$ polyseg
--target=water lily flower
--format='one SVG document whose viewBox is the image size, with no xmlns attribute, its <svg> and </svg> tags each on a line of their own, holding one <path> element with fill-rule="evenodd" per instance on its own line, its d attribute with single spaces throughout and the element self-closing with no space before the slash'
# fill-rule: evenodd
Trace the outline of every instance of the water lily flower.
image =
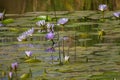
<svg viewBox="0 0 120 80">
<path fill-rule="evenodd" d="M 34 32 L 34 28 L 32 28 L 28 30 L 26 35 L 28 36 L 32 36 L 32 35 Z"/>
<path fill-rule="evenodd" d="M 105 4 L 100 4 L 99 6 L 99 10 L 102 11 L 108 10 L 107 9 L 107 5 Z"/>
<path fill-rule="evenodd" d="M 47 23 L 46 27 L 47 25 L 47 32 L 52 32 L 50 31 L 54 32 L 54 25 L 55 24 Z"/>
<path fill-rule="evenodd" d="M 32 51 L 25 51 L 25 53 L 27 57 L 31 57 L 32 55 Z"/>
<path fill-rule="evenodd" d="M 117 18 L 120 18 L 120 12 L 116 12 L 112 14 Z"/>
<path fill-rule="evenodd" d="M 19 63 L 15 62 L 11 64 L 11 68 L 15 71 L 17 71 L 18 65 L 18 64 Z"/>
<path fill-rule="evenodd" d="M 45 21 L 46 20 L 41 20 L 35 23 L 37 24 L 35 25 L 40 26 L 44 26 L 46 24 Z"/>
<path fill-rule="evenodd" d="M 18 37 L 17 38 L 18 41 L 21 41 L 25 39 L 30 36 L 32 36 L 32 35 L 34 32 L 34 28 L 32 28 L 28 30 L 23 33 Z"/>
<path fill-rule="evenodd" d="M 52 52 L 50 53 L 55 52 L 55 48 L 53 47 L 49 47 L 51 48 L 48 48 L 44 51 L 48 52 Z"/>
<path fill-rule="evenodd" d="M 65 56 L 64 58 L 65 62 L 68 62 L 70 57 L 69 56 Z"/>
<path fill-rule="evenodd" d="M 54 37 L 56 35 L 52 32 L 50 32 L 46 34 L 46 38 L 50 40 L 52 40 Z"/>
<path fill-rule="evenodd" d="M 60 25 L 60 24 L 63 25 L 67 23 L 68 22 L 68 18 L 62 18 L 58 20 L 57 24 Z"/>
<path fill-rule="evenodd" d="M 9 79 L 12 79 L 13 77 L 13 72 L 9 72 L 8 75 Z"/>
<path fill-rule="evenodd" d="M 24 33 L 18 37 L 17 38 L 18 41 L 21 41 L 27 38 L 27 35 Z"/>
</svg>

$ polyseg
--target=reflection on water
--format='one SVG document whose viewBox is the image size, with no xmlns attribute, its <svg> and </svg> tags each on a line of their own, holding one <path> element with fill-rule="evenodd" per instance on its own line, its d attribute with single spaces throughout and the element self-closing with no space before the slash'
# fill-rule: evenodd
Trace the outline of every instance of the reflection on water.
<svg viewBox="0 0 120 80">
<path fill-rule="evenodd" d="M 83 80 L 83 79 L 87 80 L 91 75 L 96 74 L 100 74 L 104 72 L 105 71 L 118 71 L 119 69 L 119 59 L 120 61 L 119 54 L 119 44 L 120 40 L 119 35 L 119 26 L 116 22 L 114 25 L 111 20 L 107 20 L 109 21 L 105 23 L 93 23 L 92 21 L 86 22 L 79 22 L 79 21 L 67 23 L 64 27 L 64 31 L 61 31 L 61 27 L 55 26 L 55 31 L 59 33 L 59 38 L 57 33 L 55 37 L 56 48 L 55 46 L 56 52 L 51 53 L 47 52 L 45 52 L 46 49 L 51 46 L 51 42 L 46 40 L 45 38 L 45 34 L 43 33 L 37 32 L 38 28 L 39 27 L 35 27 L 36 31 L 33 35 L 33 36 L 21 42 L 18 42 L 16 38 L 23 32 L 26 30 L 30 29 L 31 27 L 24 28 L 23 26 L 18 26 L 22 28 L 19 28 L 14 26 L 13 30 L 13 26 L 9 26 L 3 27 L 0 28 L 0 72 L 5 72 L 7 73 L 9 72 L 11 63 L 16 62 L 16 61 L 19 63 L 18 76 L 20 76 L 24 73 L 30 72 L 28 68 L 31 68 L 33 75 L 33 79 L 36 78 L 36 80 L 42 79 L 53 80 L 58 80 L 57 78 L 61 80 L 64 78 L 64 80 L 68 79 L 79 80 Z M 65 64 L 66 65 L 59 65 L 59 53 L 60 51 L 61 59 L 64 60 L 63 56 L 62 56 L 64 52 L 66 56 L 70 56 L 70 62 Z M 26 59 L 25 51 L 26 51 L 29 50 L 33 52 L 32 58 L 33 62 L 28 61 L 29 63 L 25 62 L 27 58 Z M 98 33 L 103 27 L 106 31 L 108 33 L 100 38 L 99 39 Z M 62 40 L 61 37 L 69 38 L 69 40 Z M 7 75 L 5 75 L 3 80 L 7 80 Z M 112 28 L 115 27 L 112 25 L 118 26 L 117 29 Z M 1 73 L 0 74 L 0 79 L 2 79 L 1 75 L 3 74 Z M 34 60 L 40 60 L 35 62 Z M 60 43 L 59 45 L 57 44 Z"/>
</svg>

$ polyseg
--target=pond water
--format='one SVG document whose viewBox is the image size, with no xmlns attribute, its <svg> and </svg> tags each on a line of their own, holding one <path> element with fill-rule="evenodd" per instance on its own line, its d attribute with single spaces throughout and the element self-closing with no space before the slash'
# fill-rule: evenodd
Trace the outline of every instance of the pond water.
<svg viewBox="0 0 120 80">
<path fill-rule="evenodd" d="M 37 13 L 30 12 L 18 17 L 19 16 L 15 16 L 7 14 L 5 16 L 12 17 L 16 20 L 12 23 L 10 23 L 5 26 L 0 27 L 0 79 L 3 80 L 8 80 L 8 73 L 10 70 L 11 63 L 18 62 L 19 65 L 17 71 L 17 76 L 14 72 L 13 79 L 14 80 L 65 80 L 119 80 L 120 76 L 119 77 L 120 73 L 120 52 L 119 48 L 120 48 L 119 44 L 120 40 L 120 21 L 111 16 L 113 12 L 106 12 L 105 17 L 105 22 L 101 21 L 101 14 L 97 12 L 89 11 L 77 11 L 72 13 L 60 12 L 57 13 L 57 18 L 66 17 L 70 19 L 68 23 L 64 25 L 63 32 L 61 27 L 60 26 L 56 26 L 55 28 L 56 34 L 55 42 L 58 43 L 57 39 L 64 36 L 67 36 L 71 39 L 68 41 L 64 41 L 64 45 L 63 46 L 63 41 L 60 41 L 60 46 L 55 47 L 56 52 L 50 53 L 45 51 L 51 44 L 51 42 L 46 40 L 45 36 L 46 34 L 45 33 L 41 33 L 38 31 L 39 27 L 35 25 L 35 21 L 32 20 L 39 14 L 40 15 L 46 15 L 46 14 L 52 17 L 53 18 L 55 18 L 53 14 L 44 12 L 35 12 Z M 27 38 L 27 40 L 20 42 L 17 41 L 17 38 L 21 33 L 33 27 L 34 27 L 36 31 L 32 36 L 32 37 Z M 32 54 L 31 60 L 27 58 L 26 59 L 25 51 L 32 51 L 33 55 Z M 65 63 L 63 59 L 64 54 L 65 55 L 70 56 L 70 61 Z M 99 36 L 99 31 L 102 31 L 100 30 L 104 30 L 106 34 L 101 36 Z M 30 73 L 31 71 L 32 75 L 33 76 L 28 76 L 28 78 L 22 77 L 21 79 L 21 76 L 26 74 L 30 75 L 29 71 Z M 60 62 L 59 55 L 61 55 L 61 61 L 64 63 L 60 64 L 59 65 Z M 58 36 L 59 33 L 59 37 Z"/>
</svg>

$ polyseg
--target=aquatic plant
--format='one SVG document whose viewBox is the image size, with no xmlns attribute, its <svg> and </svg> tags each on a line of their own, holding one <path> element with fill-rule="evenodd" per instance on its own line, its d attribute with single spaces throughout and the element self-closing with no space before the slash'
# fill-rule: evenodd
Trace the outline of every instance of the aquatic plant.
<svg viewBox="0 0 120 80">
<path fill-rule="evenodd" d="M 11 69 L 16 72 L 18 67 L 18 63 L 16 62 L 15 62 L 11 64 Z"/>
<path fill-rule="evenodd" d="M 114 17 L 116 17 L 118 19 L 120 19 L 120 12 L 115 12 L 113 13 Z"/>
<path fill-rule="evenodd" d="M 68 22 L 68 18 L 60 18 L 57 23 L 59 26 L 61 24 L 62 25 L 66 24 Z"/>
<path fill-rule="evenodd" d="M 37 22 L 36 21 L 36 25 L 40 26 L 44 26 L 46 24 L 45 21 L 46 20 L 41 20 Z"/>
<path fill-rule="evenodd" d="M 45 37 L 47 37 L 45 38 L 53 42 L 52 43 L 52 44 L 50 48 L 46 49 L 46 52 L 50 52 L 51 53 L 52 61 L 53 64 L 53 57 L 52 53 L 55 52 L 54 45 L 55 44 L 54 40 L 53 40 L 55 36 L 54 32 L 50 31 L 52 32 L 47 33 Z"/>
<path fill-rule="evenodd" d="M 47 23 L 46 27 L 47 25 L 47 32 L 54 32 L 54 27 L 55 25 L 51 23 Z"/>
<path fill-rule="evenodd" d="M 107 9 L 107 5 L 105 4 L 100 4 L 99 6 L 99 10 L 102 11 L 108 10 Z"/>
<path fill-rule="evenodd" d="M 67 63 L 69 62 L 70 56 L 65 56 L 64 58 L 64 62 Z"/>
<path fill-rule="evenodd" d="M 64 36 L 60 38 L 60 41 L 62 41 L 62 46 L 63 58 L 65 57 L 64 45 L 64 41 L 68 40 L 70 38 L 68 36 Z M 69 47 L 68 46 L 68 48 L 69 48 Z M 68 53 L 69 53 L 69 52 L 68 51 Z"/>
<path fill-rule="evenodd" d="M 55 36 L 56 35 L 52 32 L 50 32 L 46 34 L 46 38 L 49 40 L 52 40 Z"/>
<path fill-rule="evenodd" d="M 100 4 L 98 9 L 102 12 L 102 21 L 104 21 L 104 18 L 105 10 L 107 10 L 107 5 L 105 4 Z"/>
<path fill-rule="evenodd" d="M 36 25 L 40 27 L 40 31 L 38 32 L 46 32 L 46 24 L 45 20 L 41 20 L 37 22 L 36 21 Z"/>
<path fill-rule="evenodd" d="M 102 30 L 98 31 L 98 39 L 103 40 L 103 36 L 106 34 L 103 28 Z"/>
<path fill-rule="evenodd" d="M 47 21 L 51 21 L 53 19 L 51 17 L 47 15 L 48 16 L 43 16 L 45 15 L 41 16 L 38 16 L 33 20 L 38 21 L 43 20 Z"/>
<path fill-rule="evenodd" d="M 14 22 L 14 19 L 10 18 L 8 19 L 6 19 L 1 22 L 6 25 Z"/>
<path fill-rule="evenodd" d="M 18 41 L 20 42 L 26 39 L 27 37 L 32 36 L 32 35 L 34 32 L 34 28 L 32 28 L 24 32 L 19 36 L 17 38 Z"/>
<path fill-rule="evenodd" d="M 68 21 L 70 19 L 66 18 L 61 18 L 57 21 L 57 25 L 62 25 L 62 32 L 64 28 L 64 26 Z"/>
<path fill-rule="evenodd" d="M 11 80 L 12 80 L 13 76 L 13 72 L 10 71 L 8 74 L 8 79 Z"/>
<path fill-rule="evenodd" d="M 42 61 L 38 59 L 36 59 L 36 56 L 35 58 L 30 58 L 25 60 L 24 62 L 27 63 L 37 63 Z"/>
<path fill-rule="evenodd" d="M 32 77 L 32 70 L 30 68 L 28 73 L 25 73 L 20 76 L 20 78 L 21 80 L 25 80 Z"/>
<path fill-rule="evenodd" d="M 32 51 L 25 51 L 26 56 L 29 58 L 32 56 Z"/>
</svg>

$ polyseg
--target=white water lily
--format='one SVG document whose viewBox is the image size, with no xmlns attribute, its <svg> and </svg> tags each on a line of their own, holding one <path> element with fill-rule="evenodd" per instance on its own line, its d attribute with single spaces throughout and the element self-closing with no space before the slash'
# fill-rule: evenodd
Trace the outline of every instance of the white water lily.
<svg viewBox="0 0 120 80">
<path fill-rule="evenodd" d="M 68 62 L 70 58 L 69 56 L 65 56 L 64 58 L 65 62 Z"/>
<path fill-rule="evenodd" d="M 32 55 L 32 51 L 25 51 L 25 53 L 27 57 L 31 57 Z"/>
<path fill-rule="evenodd" d="M 25 53 L 27 57 L 31 57 L 32 55 L 32 51 L 25 51 Z"/>
<path fill-rule="evenodd" d="M 13 76 L 13 72 L 9 72 L 8 75 L 8 76 L 11 80 Z"/>
</svg>

